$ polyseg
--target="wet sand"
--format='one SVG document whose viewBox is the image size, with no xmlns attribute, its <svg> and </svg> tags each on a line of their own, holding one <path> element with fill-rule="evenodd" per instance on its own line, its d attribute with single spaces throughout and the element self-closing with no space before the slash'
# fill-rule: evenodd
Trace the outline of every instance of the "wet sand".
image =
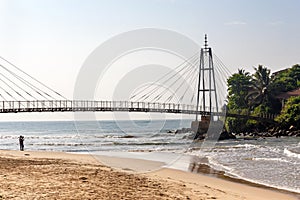
<svg viewBox="0 0 300 200">
<path fill-rule="evenodd" d="M 117 169 L 101 164 L 94 156 L 81 154 L 73 154 L 58 152 L 30 152 L 10 151 L 0 150 L 0 199 L 104 199 L 179 199 L 193 199 L 197 200 L 216 199 L 233 200 L 238 199 L 251 200 L 249 199 L 257 200 L 264 199 L 281 200 L 298 199 L 294 196 L 265 188 L 260 188 L 208 176 L 186 172 L 174 169 L 164 168 L 156 171 L 145 173 L 137 173 L 139 169 L 143 169 L 155 167 L 160 168 L 164 163 L 137 159 L 119 158 L 104 156 L 100 157 L 107 163 L 113 163 L 124 167 Z"/>
</svg>

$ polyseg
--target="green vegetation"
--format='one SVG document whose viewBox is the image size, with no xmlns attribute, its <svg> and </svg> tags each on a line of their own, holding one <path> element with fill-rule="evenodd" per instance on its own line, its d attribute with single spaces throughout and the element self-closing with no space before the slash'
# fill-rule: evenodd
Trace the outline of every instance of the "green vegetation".
<svg viewBox="0 0 300 200">
<path fill-rule="evenodd" d="M 300 118 L 299 114 L 300 112 L 300 97 L 288 99 L 283 109 L 280 99 L 276 98 L 279 94 L 296 89 L 300 87 L 300 65 L 297 64 L 288 69 L 282 71 L 272 75 L 270 69 L 261 65 L 255 68 L 255 72 L 251 74 L 240 68 L 237 72 L 227 79 L 228 91 L 228 102 L 227 107 L 229 112 L 233 113 L 258 115 L 265 114 L 276 114 L 280 115 L 276 119 L 283 127 L 294 126 L 299 126 Z M 228 117 L 226 121 L 226 127 L 229 132 L 236 132 L 263 131 L 268 128 L 266 124 L 257 121 L 244 119 L 239 119 Z"/>
<path fill-rule="evenodd" d="M 287 70 L 282 72 L 275 76 L 274 81 L 272 85 L 273 88 L 272 88 L 276 95 L 277 94 L 284 92 L 287 92 L 296 89 L 300 87 L 300 65 L 296 64 L 298 65 L 291 66 L 293 67 L 288 69 Z"/>
<path fill-rule="evenodd" d="M 291 126 L 293 126 L 298 129 L 300 128 L 300 96 L 296 97 L 293 97 L 289 98 L 281 112 L 281 113 L 276 119 L 282 126 L 284 128 L 288 128 Z"/>
</svg>

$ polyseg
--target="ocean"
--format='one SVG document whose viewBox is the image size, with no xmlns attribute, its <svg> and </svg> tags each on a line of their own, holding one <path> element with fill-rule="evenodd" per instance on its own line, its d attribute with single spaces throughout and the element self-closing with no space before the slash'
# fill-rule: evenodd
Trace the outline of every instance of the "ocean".
<svg viewBox="0 0 300 200">
<path fill-rule="evenodd" d="M 153 121 L 141 120 L 135 121 L 87 121 L 77 122 L 71 121 L 49 122 L 0 122 L 0 149 L 13 150 L 19 150 L 18 137 L 22 134 L 25 138 L 25 150 L 58 151 L 75 153 L 112 154 L 119 152 L 134 152 L 138 153 L 147 152 L 156 152 L 161 153 L 155 155 L 163 155 L 163 153 L 170 153 L 178 155 L 189 155 L 196 156 L 204 160 L 207 165 L 214 169 L 222 171 L 228 176 L 276 188 L 290 191 L 300 193 L 300 137 L 268 138 L 261 138 L 254 140 L 247 140 L 239 139 L 222 141 L 208 145 L 202 145 L 202 142 L 194 143 L 190 137 L 191 133 L 180 133 L 176 134 L 172 131 L 183 127 L 190 127 L 191 120 L 155 120 Z M 166 159 L 162 156 L 159 161 Z"/>
</svg>

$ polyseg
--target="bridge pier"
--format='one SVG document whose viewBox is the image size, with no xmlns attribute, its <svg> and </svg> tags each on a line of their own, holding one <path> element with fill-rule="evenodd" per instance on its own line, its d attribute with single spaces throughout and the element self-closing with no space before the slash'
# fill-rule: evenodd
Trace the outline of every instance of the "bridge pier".
<svg viewBox="0 0 300 200">
<path fill-rule="evenodd" d="M 196 134 L 194 139 L 200 138 L 198 137 L 205 134 L 206 133 L 207 133 L 210 123 L 210 115 L 206 115 L 204 116 L 205 115 L 201 116 L 201 120 L 200 121 L 196 120 L 197 121 L 192 121 L 191 126 L 192 132 L 193 130 Z"/>
</svg>

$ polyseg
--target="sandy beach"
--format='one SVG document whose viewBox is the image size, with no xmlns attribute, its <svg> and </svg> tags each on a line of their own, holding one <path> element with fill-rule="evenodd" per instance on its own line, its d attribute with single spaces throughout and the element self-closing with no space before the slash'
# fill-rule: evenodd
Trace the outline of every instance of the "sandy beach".
<svg viewBox="0 0 300 200">
<path fill-rule="evenodd" d="M 292 195 L 274 190 L 250 186 L 213 177 L 166 168 L 147 173 L 138 173 L 130 167 L 135 165 L 136 169 L 148 166 L 160 166 L 162 163 L 135 159 L 127 159 L 104 156 L 101 158 L 109 162 L 129 163 L 122 169 L 113 169 L 100 163 L 94 156 L 82 154 L 73 154 L 58 152 L 26 151 L 25 152 L 0 150 L 0 199 L 109 199 L 191 199 L 200 200 L 213 199 L 236 200 L 240 199 L 247 200 L 261 200 L 259 199 L 286 200 L 299 199 L 296 195 Z"/>
</svg>

